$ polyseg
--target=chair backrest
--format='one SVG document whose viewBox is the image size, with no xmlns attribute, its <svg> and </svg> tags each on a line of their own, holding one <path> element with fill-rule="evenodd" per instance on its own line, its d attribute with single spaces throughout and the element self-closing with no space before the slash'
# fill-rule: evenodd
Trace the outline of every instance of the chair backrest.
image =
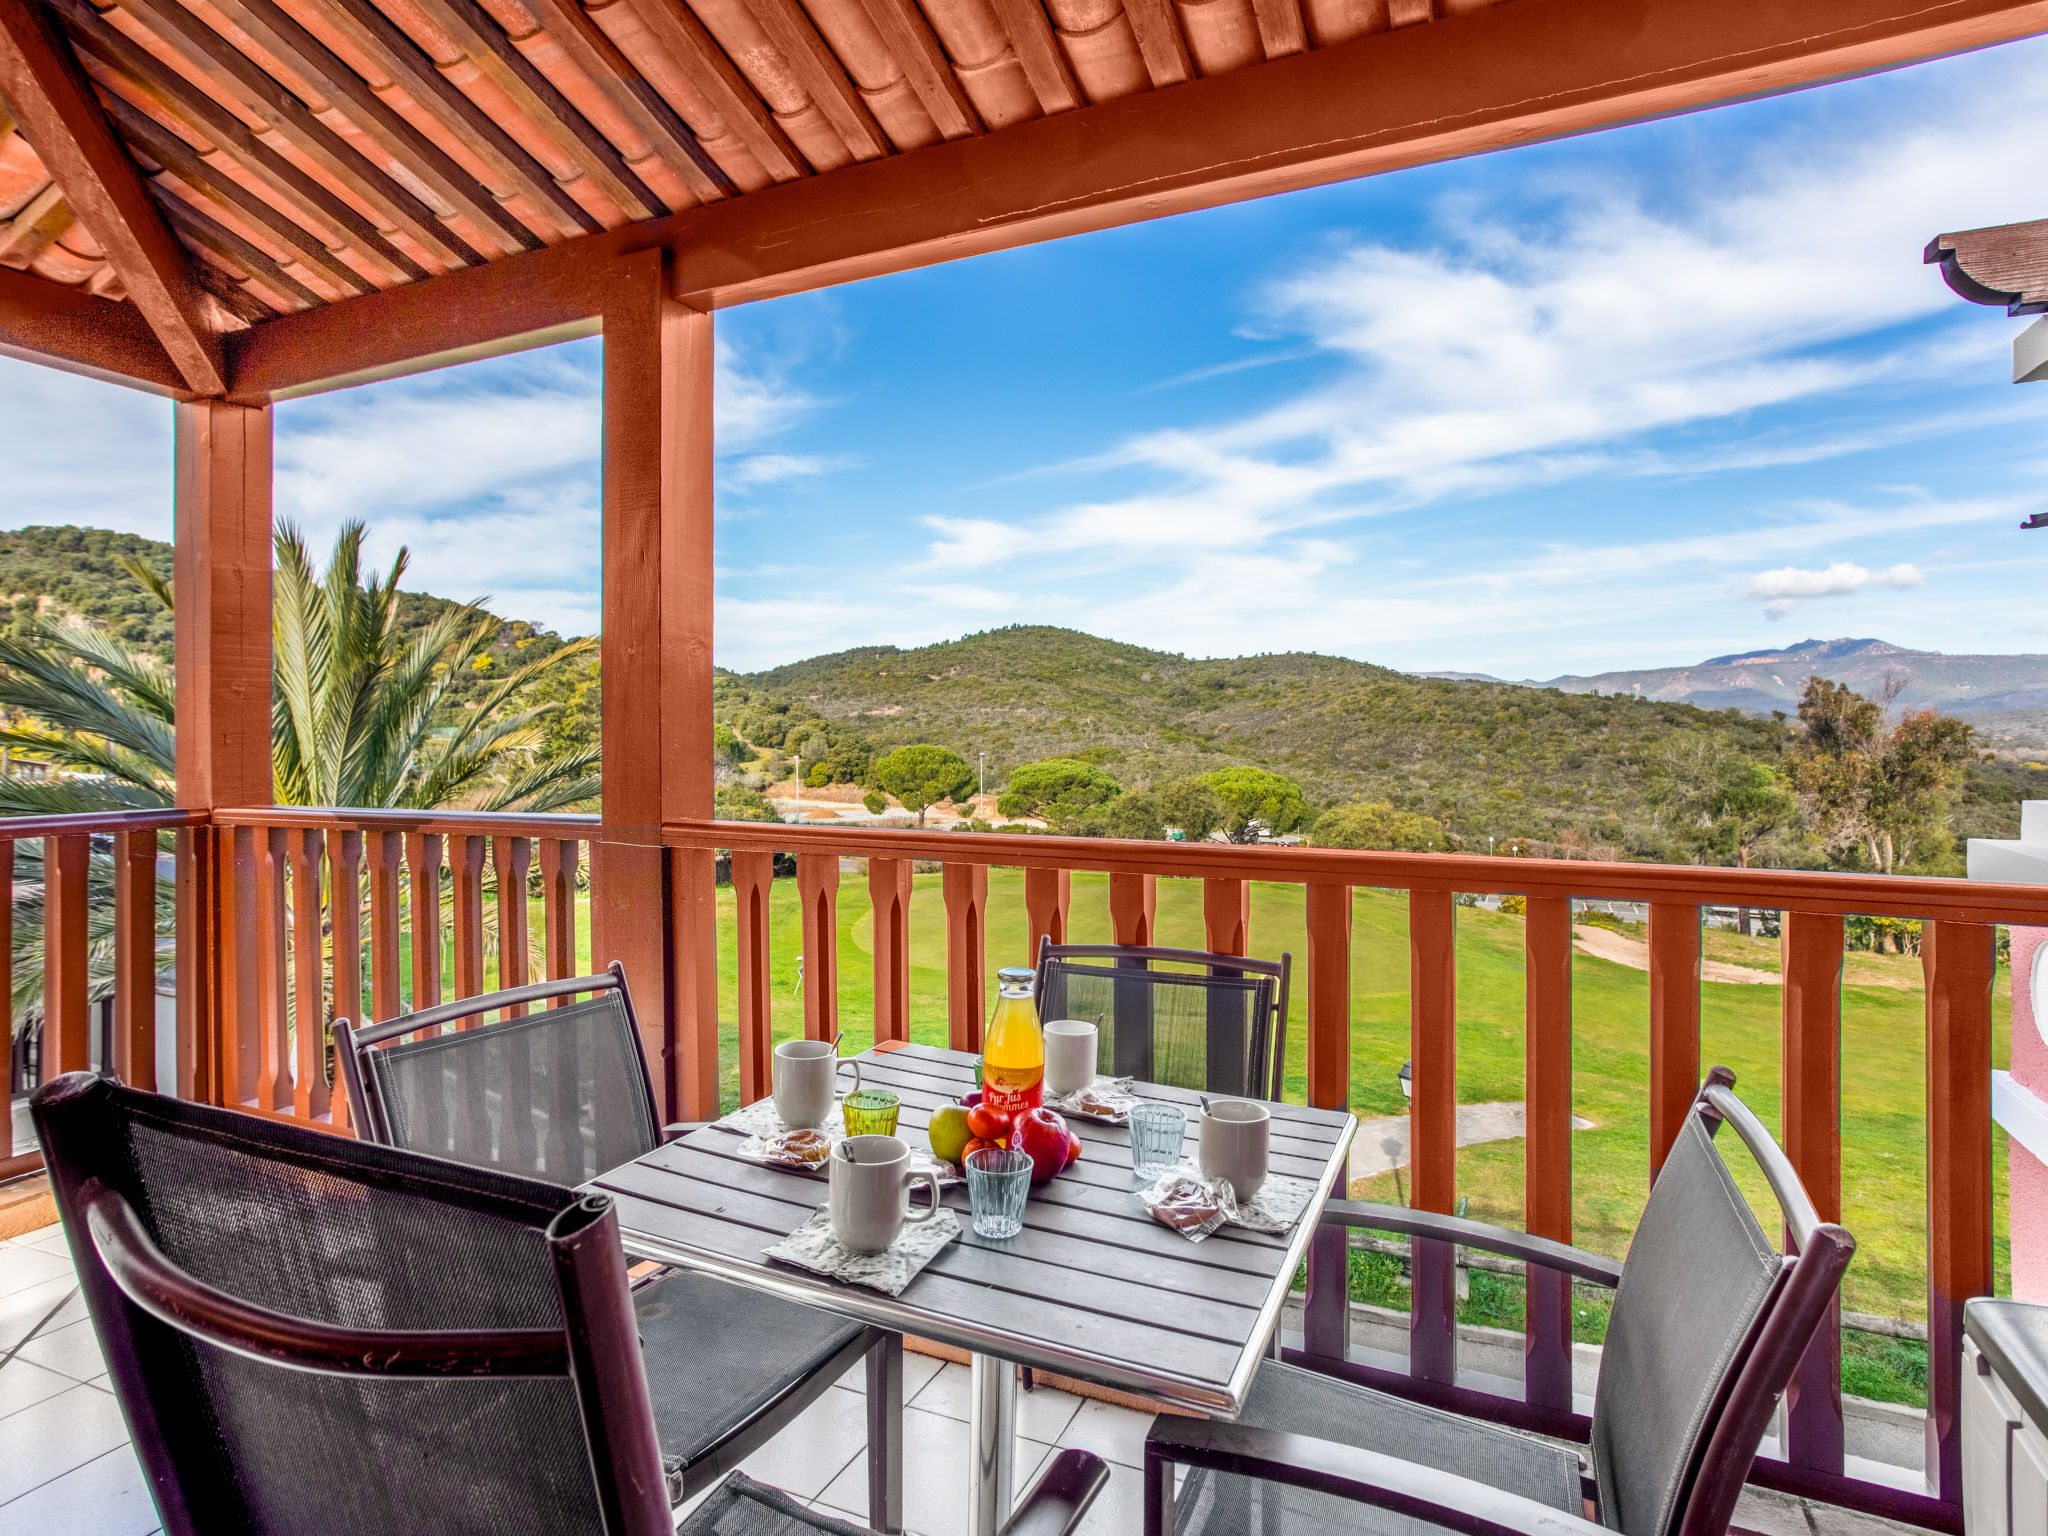
<svg viewBox="0 0 2048 1536">
<path fill-rule="evenodd" d="M 1041 940 L 1036 989 L 1040 1019 L 1074 1018 L 1098 1023 L 1100 1069 L 1116 1075 L 1219 1094 L 1278 1100 L 1284 1079 L 1286 1014 L 1291 956 L 1283 955 L 1278 963 L 1208 952 L 1131 946 L 1057 945 Z"/>
<path fill-rule="evenodd" d="M 318 1530 L 328 1536 L 392 1536 L 419 1531 L 497 1536 L 510 1530 L 669 1536 L 672 1524 L 615 1216 L 607 1199 L 244 1114 L 186 1103 L 76 1072 L 41 1088 L 32 1109 L 83 1293 L 163 1525 L 174 1536 Z"/>
<path fill-rule="evenodd" d="M 1827 1309 L 1855 1247 L 1849 1232 L 1820 1220 L 1793 1167 L 1765 1128 L 1732 1092 L 1734 1074 L 1720 1066 L 1711 1071 L 1662 1166 L 1629 1249 L 1606 1334 L 1591 1436 L 1601 1522 L 1629 1536 L 1721 1536 L 1774 1406 Z M 1752 1213 L 1713 1143 L 1721 1123 L 1729 1123 L 1760 1169 L 1782 1208 L 1789 1250 L 1782 1258 Z"/>
<path fill-rule="evenodd" d="M 615 963 L 602 975 L 546 982 L 453 1002 L 361 1028 L 338 1019 L 332 1028 L 362 1133 L 390 1145 L 567 1184 L 581 1183 L 650 1151 L 660 1139 L 652 1085 L 622 967 Z"/>
</svg>

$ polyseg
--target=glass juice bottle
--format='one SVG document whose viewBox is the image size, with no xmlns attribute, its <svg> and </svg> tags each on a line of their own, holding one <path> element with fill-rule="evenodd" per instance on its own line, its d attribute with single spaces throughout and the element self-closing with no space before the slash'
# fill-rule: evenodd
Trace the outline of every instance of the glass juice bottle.
<svg viewBox="0 0 2048 1536">
<path fill-rule="evenodd" d="M 1042 1104 L 1044 1063 L 1043 1037 L 1033 998 L 1034 972 L 1025 968 L 1006 968 L 998 971 L 999 997 L 985 1037 L 982 1077 L 983 1102 L 991 1109 L 1012 1116 Z"/>
</svg>

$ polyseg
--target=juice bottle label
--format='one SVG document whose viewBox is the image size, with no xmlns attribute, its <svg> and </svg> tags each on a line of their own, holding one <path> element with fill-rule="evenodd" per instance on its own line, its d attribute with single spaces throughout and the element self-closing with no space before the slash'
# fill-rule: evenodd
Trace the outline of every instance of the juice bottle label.
<svg viewBox="0 0 2048 1536">
<path fill-rule="evenodd" d="M 1040 1107 L 1043 1101 L 1043 1066 L 1001 1068 L 985 1062 L 983 1077 L 983 1101 L 992 1111 L 1013 1116 L 1030 1109 Z"/>
</svg>

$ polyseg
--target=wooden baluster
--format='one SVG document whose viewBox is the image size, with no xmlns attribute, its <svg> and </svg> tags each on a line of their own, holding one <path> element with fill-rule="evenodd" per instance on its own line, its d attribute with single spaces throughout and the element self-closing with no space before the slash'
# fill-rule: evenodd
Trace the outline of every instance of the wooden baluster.
<svg viewBox="0 0 2048 1536">
<path fill-rule="evenodd" d="M 286 833 L 284 828 L 259 828 L 255 840 L 256 948 L 258 1022 L 257 1107 L 275 1112 L 289 1109 L 293 1101 L 288 1005 L 288 935 L 286 917 Z"/>
<path fill-rule="evenodd" d="M 114 1060 L 108 1065 L 125 1084 L 147 1090 L 156 1091 L 156 895 L 157 833 L 153 831 L 125 831 L 114 834 L 115 914 Z"/>
<path fill-rule="evenodd" d="M 1024 873 L 1024 882 L 1027 919 L 1027 964 L 1036 967 L 1041 943 L 1048 936 L 1054 945 L 1067 942 L 1067 921 L 1071 900 L 1071 872 L 1065 869 L 1027 868 Z"/>
<path fill-rule="evenodd" d="M 543 893 L 543 944 L 548 980 L 566 979 L 576 975 L 575 894 L 579 844 L 573 840 L 547 838 L 541 841 Z M 563 1006 L 565 998 L 550 999 L 549 1007 Z"/>
<path fill-rule="evenodd" d="M 1572 1237 L 1572 911 L 1568 895 L 1529 895 L 1525 927 L 1525 1229 L 1533 1234 L 1569 1244 Z M 1573 1404 L 1570 1276 L 1530 1264 L 1526 1272 L 1525 1399 L 1532 1406 L 1570 1412 Z"/>
<path fill-rule="evenodd" d="M 1348 1105 L 1351 1016 L 1350 957 L 1353 905 L 1351 887 L 1313 882 L 1306 887 L 1306 922 L 1308 953 L 1308 1011 L 1305 1073 L 1308 1103 L 1319 1108 L 1342 1109 Z"/>
<path fill-rule="evenodd" d="M 802 952 L 800 957 L 805 1039 L 832 1040 L 838 1032 L 837 983 L 837 919 L 836 904 L 840 873 L 839 855 L 799 853 L 797 861 L 799 899 L 802 905 Z"/>
<path fill-rule="evenodd" d="M 1696 1097 L 1700 1082 L 1700 998 L 1701 912 L 1697 904 L 1651 902 L 1648 915 L 1648 953 L 1650 1013 L 1650 1175 L 1653 1183 Z"/>
<path fill-rule="evenodd" d="M 1450 1214 L 1456 1197 L 1456 1047 L 1455 902 L 1450 889 L 1417 889 L 1410 896 L 1411 1002 L 1411 1202 L 1414 1208 Z M 1410 1372 L 1418 1378 L 1448 1384 L 1454 1381 L 1455 1359 L 1453 1254 L 1450 1245 L 1432 1238 L 1412 1242 Z"/>
<path fill-rule="evenodd" d="M 256 1102 L 260 1014 L 256 920 L 258 829 L 245 826 L 218 829 L 221 925 L 219 929 L 222 951 L 219 969 L 221 1034 L 220 1051 L 222 1096 L 227 1105 L 246 1106 Z"/>
<path fill-rule="evenodd" d="M 328 913 L 332 938 L 332 1018 L 362 1023 L 362 982 L 361 912 L 363 833 L 345 829 L 332 836 L 328 841 L 329 875 Z M 349 1103 L 339 1061 L 330 1067 L 330 1123 L 338 1130 L 350 1128 L 354 1106 Z M 324 1034 L 323 1053 L 332 1046 L 331 1025 Z"/>
<path fill-rule="evenodd" d="M 42 1075 L 45 1082 L 65 1072 L 90 1070 L 90 1023 L 88 1001 L 88 910 L 87 891 L 90 856 L 89 838 L 81 833 L 43 838 L 45 898 L 44 924 L 45 946 L 44 1017 L 42 1027 Z"/>
<path fill-rule="evenodd" d="M 1840 1035 L 1844 921 L 1840 915 L 1786 911 L 1782 919 L 1782 1144 L 1823 1221 L 1840 1221 L 1842 1184 Z M 1799 1363 L 1785 1394 L 1786 1458 L 1793 1465 L 1840 1475 L 1844 1469 L 1844 1424 L 1841 1400 L 1841 1343 L 1838 1295 Z"/>
<path fill-rule="evenodd" d="M 912 891 L 912 866 L 909 860 L 871 858 L 869 862 L 874 972 L 874 1038 L 877 1045 L 890 1041 L 909 1042 L 909 907 Z"/>
<path fill-rule="evenodd" d="M 411 1012 L 433 1007 L 441 1001 L 441 958 L 440 877 L 443 838 L 438 834 L 406 833 L 405 846 L 411 893 L 412 991 Z M 432 1038 L 440 1033 L 438 1026 L 419 1032 L 419 1038 Z"/>
<path fill-rule="evenodd" d="M 300 1119 L 327 1118 L 331 1097 L 326 1068 L 328 1036 L 325 1000 L 322 890 L 325 837 L 319 829 L 303 828 L 286 831 L 290 879 L 293 1010 L 297 1050 L 293 1078 L 293 1110 Z"/>
<path fill-rule="evenodd" d="M 735 908 L 740 1099 L 742 1105 L 753 1103 L 772 1092 L 773 1010 L 770 936 L 773 853 L 734 851 L 731 857 L 731 879 Z"/>
<path fill-rule="evenodd" d="M 1157 896 L 1157 876 L 1113 872 L 1109 878 L 1109 905 L 1113 943 L 1121 946 L 1151 947 L 1154 943 Z"/>
<path fill-rule="evenodd" d="M 179 827 L 174 836 L 174 866 L 176 1017 L 176 1081 L 164 1089 L 190 1101 L 219 1102 L 221 1098 L 219 1041 L 216 1016 L 219 955 L 207 936 L 217 933 L 218 898 L 217 838 L 211 827 Z M 0 939 L 0 952 L 11 952 L 11 942 Z M 11 867 L 2 872 L 10 886 Z"/>
<path fill-rule="evenodd" d="M 472 998 L 484 994 L 484 926 L 483 871 L 487 840 L 481 836 L 457 834 L 449 839 L 448 854 L 453 890 L 453 955 L 454 989 L 456 998 Z M 472 1026 L 483 1021 L 474 1018 L 466 1022 Z"/>
<path fill-rule="evenodd" d="M 987 1013 L 986 990 L 986 930 L 988 869 L 985 865 L 948 862 L 943 867 L 942 886 L 946 912 L 949 1044 L 954 1051 L 980 1052 Z"/>
<path fill-rule="evenodd" d="M 1249 955 L 1249 923 L 1250 901 L 1249 882 L 1241 879 L 1212 878 L 1204 880 L 1204 908 L 1205 948 L 1215 953 L 1241 956 Z"/>
<path fill-rule="evenodd" d="M 655 1009 L 642 1009 L 639 1018 L 650 1062 L 661 1062 L 656 1096 L 668 1105 L 672 1119 L 713 1120 L 721 1113 L 721 1078 L 719 1060 L 717 899 L 715 851 L 709 846 L 657 849 L 667 860 L 670 901 L 668 936 L 671 1016 L 667 1021 Z"/>
<path fill-rule="evenodd" d="M 532 840 L 518 837 L 499 837 L 492 839 L 492 858 L 497 887 L 499 964 L 498 986 L 501 990 L 522 987 L 528 983 L 529 934 L 528 879 L 532 855 Z M 522 1017 L 528 1012 L 526 1004 L 514 1004 L 505 1011 L 507 1017 Z"/>
<path fill-rule="evenodd" d="M 398 832 L 371 832 L 370 857 L 370 890 L 372 1018 L 377 1022 L 389 1021 L 404 1012 L 401 981 L 401 890 L 400 863 L 404 839 Z"/>
<path fill-rule="evenodd" d="M 1928 1401 L 1925 1465 L 1937 1496 L 1960 1515 L 1962 1496 L 1960 1380 L 1963 1310 L 1968 1299 L 1993 1292 L 1992 1173 L 1990 1088 L 1995 931 L 1991 924 L 1947 921 L 1924 924 L 1921 947 L 1927 1008 Z"/>
</svg>

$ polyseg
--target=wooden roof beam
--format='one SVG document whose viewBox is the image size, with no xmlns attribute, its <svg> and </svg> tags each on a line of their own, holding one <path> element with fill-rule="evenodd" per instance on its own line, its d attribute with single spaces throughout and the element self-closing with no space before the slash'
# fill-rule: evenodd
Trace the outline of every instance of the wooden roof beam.
<svg viewBox="0 0 2048 1536">
<path fill-rule="evenodd" d="M 806 178 L 815 174 L 771 112 L 683 0 L 619 0 L 642 22 L 771 177 L 780 182 Z"/>
<path fill-rule="evenodd" d="M 858 162 L 892 155 L 893 147 L 852 83 L 840 61 L 795 0 L 744 0 L 748 8 Z"/>
<path fill-rule="evenodd" d="M 1072 111 L 1086 104 L 1063 50 L 1054 34 L 1040 0 L 994 0 L 994 6 L 1032 89 L 1046 115 Z"/>
<path fill-rule="evenodd" d="M 1939 263 L 1945 281 L 1957 294 L 1978 304 L 2004 306 L 2012 317 L 2048 312 L 2048 219 L 1937 235 L 1922 253 L 1926 263 Z"/>
<path fill-rule="evenodd" d="M 936 124 L 942 138 L 950 139 L 980 134 L 986 129 L 929 23 L 913 0 L 863 0 L 865 10 L 903 69 L 907 79 Z"/>
<path fill-rule="evenodd" d="M 217 320 L 182 247 L 155 204 L 140 173 L 114 133 L 73 53 L 55 34 L 35 0 L 0 0 L 0 94 L 8 99 L 29 142 L 62 189 L 75 214 L 101 246 L 132 301 L 171 358 L 185 387 L 196 395 L 217 396 L 227 389 L 227 368 Z"/>
<path fill-rule="evenodd" d="M 386 377 L 480 349 L 503 350 L 576 321 L 590 285 L 624 254 L 659 244 L 670 250 L 676 294 L 703 308 L 739 304 L 1022 245 L 1783 90 L 2048 31 L 2048 0 L 1814 0 L 1793 8 L 1767 0 L 1523 0 L 1029 122 L 808 178 L 432 281 L 283 317 L 230 339 L 236 398 L 254 401 L 316 391 L 364 375 Z"/>
<path fill-rule="evenodd" d="M 0 355 L 166 396 L 183 397 L 191 390 L 138 306 L 96 297 L 79 288 L 58 285 L 30 275 L 0 268 Z"/>
</svg>

